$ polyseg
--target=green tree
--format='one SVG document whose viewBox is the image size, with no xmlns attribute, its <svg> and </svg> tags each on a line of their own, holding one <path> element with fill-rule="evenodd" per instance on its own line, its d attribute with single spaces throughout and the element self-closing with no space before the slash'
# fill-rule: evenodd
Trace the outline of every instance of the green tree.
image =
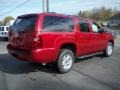
<svg viewBox="0 0 120 90">
<path fill-rule="evenodd" d="M 90 14 L 91 16 L 91 12 L 89 11 L 85 11 L 81 12 L 81 10 L 78 15 L 80 17 L 87 18 L 91 18 Z"/>
<path fill-rule="evenodd" d="M 5 24 L 9 23 L 10 20 L 14 20 L 14 18 L 10 16 L 7 16 L 3 21 L 3 25 L 7 25 Z"/>
<path fill-rule="evenodd" d="M 1 22 L 0 20 L 0 26 L 4 25 L 3 24 L 2 20 Z"/>
<path fill-rule="evenodd" d="M 99 8 L 95 8 L 91 10 L 87 11 L 83 11 L 83 12 L 80 11 L 78 15 L 80 17 L 88 18 L 93 19 L 97 21 L 105 21 L 109 19 L 109 18 L 113 16 L 117 13 L 119 12 L 114 8 L 115 9 L 109 8 L 107 8 L 103 6 L 104 7 Z"/>
</svg>

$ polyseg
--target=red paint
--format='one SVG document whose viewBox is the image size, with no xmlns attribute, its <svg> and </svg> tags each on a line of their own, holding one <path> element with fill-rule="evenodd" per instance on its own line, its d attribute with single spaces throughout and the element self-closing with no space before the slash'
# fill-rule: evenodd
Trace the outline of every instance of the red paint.
<svg viewBox="0 0 120 90">
<path fill-rule="evenodd" d="M 90 32 L 81 32 L 79 27 L 78 26 L 78 22 L 79 18 L 75 16 L 70 16 L 58 14 L 46 13 L 40 13 L 42 14 L 38 14 L 37 13 L 38 17 L 37 21 L 35 25 L 35 30 L 31 32 L 24 32 L 18 33 L 20 32 L 13 32 L 11 29 L 9 32 L 9 43 L 7 46 L 8 52 L 10 53 L 17 58 L 24 60 L 40 63 L 47 63 L 54 62 L 56 61 L 59 54 L 60 49 L 62 45 L 67 44 L 74 44 L 76 47 L 76 51 L 75 53 L 77 57 L 80 56 L 104 50 L 106 46 L 108 41 L 110 40 L 114 42 L 113 38 L 111 34 L 106 32 L 102 33 L 94 33 L 92 30 L 91 24 L 91 20 L 87 19 L 84 20 L 87 20 L 90 28 Z M 74 20 L 74 28 L 73 32 L 43 32 L 42 29 L 44 19 L 44 16 L 55 16 L 59 17 L 70 18 Z M 14 33 L 16 33 L 19 35 L 15 36 L 16 34 Z"/>
</svg>

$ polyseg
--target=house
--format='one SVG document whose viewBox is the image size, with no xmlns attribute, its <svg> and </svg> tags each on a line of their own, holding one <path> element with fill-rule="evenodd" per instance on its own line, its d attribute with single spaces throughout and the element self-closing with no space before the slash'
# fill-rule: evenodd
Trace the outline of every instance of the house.
<svg viewBox="0 0 120 90">
<path fill-rule="evenodd" d="M 116 26 L 120 27 L 120 12 L 110 18 L 109 20 L 110 20 L 108 24 L 108 26 Z"/>
</svg>

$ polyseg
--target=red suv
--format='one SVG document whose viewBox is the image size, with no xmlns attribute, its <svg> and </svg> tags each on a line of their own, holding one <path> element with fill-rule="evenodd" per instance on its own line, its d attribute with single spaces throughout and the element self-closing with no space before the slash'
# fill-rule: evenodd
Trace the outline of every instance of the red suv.
<svg viewBox="0 0 120 90">
<path fill-rule="evenodd" d="M 114 44 L 113 36 L 109 33 L 102 29 L 100 27 L 95 21 L 87 19 L 81 18 L 76 17 L 78 16 L 73 16 L 60 14 L 50 13 L 41 13 L 39 14 L 30 14 L 24 15 L 17 17 L 16 21 L 15 22 L 11 27 L 9 33 L 9 43 L 7 46 L 8 52 L 14 56 L 22 60 L 38 63 L 53 63 L 55 62 L 58 68 L 58 69 L 61 73 L 65 73 L 71 70 L 72 67 L 75 59 L 75 57 L 85 57 L 97 54 L 102 52 L 104 56 L 111 56 L 113 50 Z"/>
</svg>

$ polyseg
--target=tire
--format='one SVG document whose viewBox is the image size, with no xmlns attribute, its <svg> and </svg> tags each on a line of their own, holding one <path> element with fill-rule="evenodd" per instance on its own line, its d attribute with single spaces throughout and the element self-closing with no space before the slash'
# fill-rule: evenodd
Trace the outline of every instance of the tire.
<svg viewBox="0 0 120 90">
<path fill-rule="evenodd" d="M 66 73 L 70 71 L 72 69 L 74 62 L 75 57 L 73 52 L 71 50 L 67 49 L 61 49 L 60 52 L 57 63 L 57 67 L 59 72 L 62 73 Z"/>
<path fill-rule="evenodd" d="M 103 51 L 103 55 L 106 57 L 110 57 L 112 55 L 113 49 L 113 43 L 112 42 L 108 42 L 106 49 Z"/>
</svg>

